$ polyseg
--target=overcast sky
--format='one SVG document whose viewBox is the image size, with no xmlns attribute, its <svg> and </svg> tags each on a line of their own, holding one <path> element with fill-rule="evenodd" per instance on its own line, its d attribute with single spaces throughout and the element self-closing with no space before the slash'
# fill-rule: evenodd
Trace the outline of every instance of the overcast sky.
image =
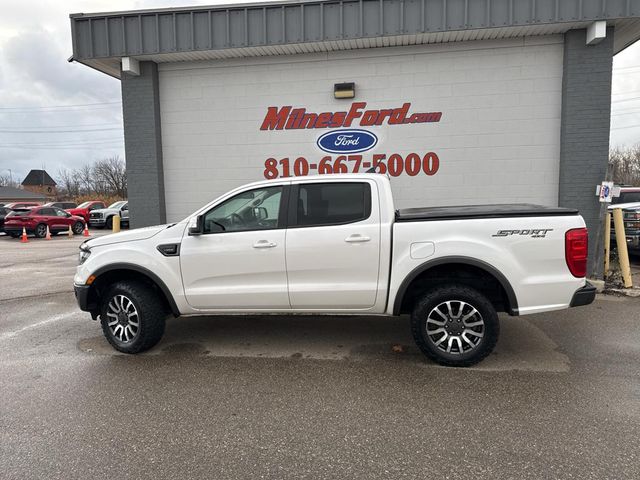
<svg viewBox="0 0 640 480">
<path fill-rule="evenodd" d="M 41 168 L 43 164 L 49 173 L 55 177 L 60 168 L 75 168 L 98 159 L 116 155 L 124 157 L 120 87 L 119 81 L 82 65 L 65 61 L 71 54 L 69 13 L 110 11 L 173 6 L 243 2 L 230 0 L 224 2 L 187 0 L 4 0 L 2 4 L 2 15 L 0 19 L 0 175 L 7 174 L 10 168 L 14 177 L 22 179 L 31 168 Z M 611 145 L 631 145 L 640 142 L 640 41 L 614 58 Z"/>
</svg>

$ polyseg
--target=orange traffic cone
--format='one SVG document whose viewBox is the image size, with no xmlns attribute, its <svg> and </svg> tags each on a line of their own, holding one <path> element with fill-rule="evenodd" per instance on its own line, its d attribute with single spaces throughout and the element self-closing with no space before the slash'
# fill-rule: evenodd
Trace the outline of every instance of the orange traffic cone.
<svg viewBox="0 0 640 480">
<path fill-rule="evenodd" d="M 47 227 L 45 239 L 47 240 L 51 240 L 51 236 L 49 227 L 47 224 Z"/>
<path fill-rule="evenodd" d="M 88 228 L 88 224 L 86 222 L 84 226 L 83 236 L 87 237 L 91 236 L 90 235 Z"/>
<path fill-rule="evenodd" d="M 23 227 L 23 229 L 21 237 L 21 243 L 27 243 L 28 241 L 25 227 Z"/>
<path fill-rule="evenodd" d="M 68 227 L 68 236 L 69 238 L 73 238 L 73 232 L 70 224 Z"/>
</svg>

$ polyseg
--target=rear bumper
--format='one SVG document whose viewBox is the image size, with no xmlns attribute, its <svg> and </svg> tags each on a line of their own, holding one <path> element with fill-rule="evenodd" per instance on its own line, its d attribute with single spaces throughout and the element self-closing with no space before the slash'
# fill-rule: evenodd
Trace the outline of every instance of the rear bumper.
<svg viewBox="0 0 640 480">
<path fill-rule="evenodd" d="M 586 281 L 586 285 L 575 292 L 571 301 L 570 307 L 575 307 L 582 306 L 590 304 L 594 301 L 596 294 L 596 289 L 593 285 Z"/>
<path fill-rule="evenodd" d="M 4 228 L 4 232 L 7 234 L 22 234 L 23 228 L 23 227 L 12 226 L 8 226 L 5 224 Z M 34 230 L 28 227 L 25 227 L 26 233 L 29 235 L 34 233 Z"/>
</svg>

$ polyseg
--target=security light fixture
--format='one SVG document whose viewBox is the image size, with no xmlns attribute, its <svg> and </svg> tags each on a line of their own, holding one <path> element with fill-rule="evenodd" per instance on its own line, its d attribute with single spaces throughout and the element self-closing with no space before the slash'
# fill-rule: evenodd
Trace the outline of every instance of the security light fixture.
<svg viewBox="0 0 640 480">
<path fill-rule="evenodd" d="M 346 83 L 338 83 L 334 84 L 334 96 L 336 99 L 355 98 L 355 82 L 348 82 Z"/>
</svg>

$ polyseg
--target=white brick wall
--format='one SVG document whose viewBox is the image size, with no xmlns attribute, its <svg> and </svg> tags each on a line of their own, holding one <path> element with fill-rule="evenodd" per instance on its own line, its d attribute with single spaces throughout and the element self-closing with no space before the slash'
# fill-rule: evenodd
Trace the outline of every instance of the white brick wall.
<svg viewBox="0 0 640 480">
<path fill-rule="evenodd" d="M 325 154 L 315 146 L 316 138 L 328 129 L 259 131 L 268 106 L 306 107 L 308 112 L 347 111 L 352 101 L 333 99 L 333 83 L 348 81 L 356 82 L 356 101 L 367 101 L 367 108 L 396 108 L 411 101 L 411 112 L 443 111 L 441 123 L 366 127 L 381 138 L 375 150 L 362 154 L 369 159 L 372 153 L 402 154 L 436 152 L 441 160 L 437 175 L 402 176 L 391 179 L 398 207 L 456 204 L 521 202 L 557 205 L 563 47 L 561 36 L 371 49 L 316 54 L 160 65 L 160 90 L 167 221 L 176 221 L 225 191 L 244 183 L 263 179 L 265 159 L 303 156 L 316 164 Z"/>
</svg>

